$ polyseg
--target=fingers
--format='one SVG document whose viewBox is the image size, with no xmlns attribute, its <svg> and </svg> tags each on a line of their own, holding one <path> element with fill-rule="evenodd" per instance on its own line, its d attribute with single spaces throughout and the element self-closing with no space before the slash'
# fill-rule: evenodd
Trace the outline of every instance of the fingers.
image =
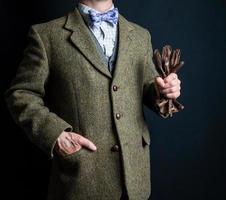
<svg viewBox="0 0 226 200">
<path fill-rule="evenodd" d="M 69 155 L 78 151 L 82 148 L 81 147 L 80 145 L 75 146 L 72 142 L 64 138 L 63 140 L 62 138 L 58 140 L 58 144 L 59 148 L 58 150 L 61 155 L 64 156 Z"/>
<path fill-rule="evenodd" d="M 155 80 L 156 83 L 158 87 L 160 93 L 164 95 L 168 98 L 171 99 L 175 99 L 179 97 L 180 95 L 181 86 L 181 82 L 178 78 L 177 74 L 173 73 L 170 73 L 166 78 L 162 79 L 161 77 L 157 77 Z"/>
<path fill-rule="evenodd" d="M 90 141 L 82 136 L 78 134 L 70 132 L 65 132 L 65 131 L 58 137 L 55 150 L 58 151 L 56 152 L 62 156 L 71 155 L 69 154 L 75 153 L 81 149 L 82 147 L 83 146 L 93 151 L 97 149 L 95 145 Z"/>
<path fill-rule="evenodd" d="M 65 156 L 76 152 L 80 150 L 81 148 L 81 146 L 79 145 L 74 145 L 74 143 L 69 139 L 71 138 L 67 137 L 65 135 L 60 137 L 57 140 L 58 149 L 57 149 L 59 154 L 63 156 Z"/>
<path fill-rule="evenodd" d="M 165 84 L 164 80 L 160 77 L 156 77 L 155 81 L 158 86 L 162 88 L 164 88 Z"/>
<path fill-rule="evenodd" d="M 164 94 L 175 93 L 179 91 L 180 91 L 181 88 L 180 85 L 176 85 L 171 87 L 170 87 L 166 89 L 161 90 L 161 93 Z"/>
<path fill-rule="evenodd" d="M 84 147 L 90 149 L 90 150 L 94 151 L 98 148 L 94 145 L 95 144 L 86 138 L 78 134 L 73 134 L 72 139 L 74 141 Z"/>
<path fill-rule="evenodd" d="M 179 79 L 175 79 L 169 82 L 166 82 L 164 87 L 165 89 L 177 86 L 181 84 L 181 81 Z"/>
<path fill-rule="evenodd" d="M 177 74 L 173 73 L 171 73 L 164 79 L 165 83 L 168 83 L 175 79 L 179 79 L 178 78 Z"/>
<path fill-rule="evenodd" d="M 179 91 L 177 92 L 171 93 L 167 93 L 165 96 L 170 99 L 175 99 L 179 97 L 180 96 L 180 92 Z"/>
<path fill-rule="evenodd" d="M 171 73 L 171 74 L 164 79 L 163 79 L 160 77 L 156 77 L 155 81 L 159 87 L 167 89 L 165 88 L 167 88 L 171 87 L 176 86 L 176 85 L 181 83 L 179 79 L 178 78 L 177 74 L 173 73 Z"/>
</svg>

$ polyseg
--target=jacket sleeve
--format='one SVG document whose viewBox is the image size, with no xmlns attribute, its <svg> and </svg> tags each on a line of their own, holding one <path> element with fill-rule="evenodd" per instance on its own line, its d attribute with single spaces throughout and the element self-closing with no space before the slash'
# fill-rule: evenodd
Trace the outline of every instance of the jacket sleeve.
<svg viewBox="0 0 226 200">
<path fill-rule="evenodd" d="M 152 59 L 153 59 L 153 53 L 151 41 L 151 36 L 148 30 L 147 31 L 147 51 L 145 56 L 144 69 L 143 96 L 143 103 L 150 109 L 160 116 L 164 118 L 167 118 L 168 116 L 161 115 L 160 111 L 159 113 L 159 108 L 157 105 L 158 92 L 156 87 L 155 84 L 155 78 L 158 76 L 160 76 L 158 72 L 157 71 Z"/>
<path fill-rule="evenodd" d="M 12 116 L 15 121 L 25 132 L 33 143 L 34 143 L 39 147 L 51 158 L 53 157 L 53 150 L 56 140 L 61 133 L 65 130 L 72 131 L 72 126 L 66 122 L 54 113 L 49 111 L 50 110 L 46 107 L 43 99 L 45 95 L 45 86 L 48 82 L 49 70 L 48 60 L 45 48 L 40 36 L 35 29 L 35 27 L 31 27 L 29 31 L 28 38 L 28 45 L 24 52 L 24 56 L 20 64 L 16 75 L 12 82 L 10 87 L 5 93 L 5 97 L 8 108 Z"/>
</svg>

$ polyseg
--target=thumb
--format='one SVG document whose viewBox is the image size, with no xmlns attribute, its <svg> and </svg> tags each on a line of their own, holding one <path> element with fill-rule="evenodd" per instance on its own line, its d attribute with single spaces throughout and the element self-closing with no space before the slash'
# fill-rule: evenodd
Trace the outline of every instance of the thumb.
<svg viewBox="0 0 226 200">
<path fill-rule="evenodd" d="M 92 142 L 88 139 L 80 135 L 79 140 L 80 141 L 78 141 L 80 145 L 94 151 L 98 149 L 97 148 L 94 144 L 93 142 Z"/>
<path fill-rule="evenodd" d="M 155 78 L 155 83 L 162 88 L 164 88 L 165 84 L 164 80 L 160 77 L 159 76 Z"/>
</svg>

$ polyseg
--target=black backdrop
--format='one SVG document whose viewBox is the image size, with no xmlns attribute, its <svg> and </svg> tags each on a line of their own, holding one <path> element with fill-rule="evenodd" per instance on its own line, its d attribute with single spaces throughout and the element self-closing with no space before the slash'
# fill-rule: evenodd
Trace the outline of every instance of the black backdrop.
<svg viewBox="0 0 226 200">
<path fill-rule="evenodd" d="M 179 74 L 182 81 L 182 94 L 179 99 L 185 106 L 185 110 L 170 119 L 162 119 L 148 110 L 145 110 L 151 133 L 152 143 L 151 148 L 152 170 L 152 200 L 213 200 L 226 200 L 226 129 L 225 125 L 226 105 L 226 82 L 225 78 L 226 70 L 226 0 L 173 0 L 169 1 L 165 0 L 124 0 L 114 2 L 126 18 L 147 28 L 151 31 L 154 48 L 160 48 L 166 44 L 171 44 L 174 48 L 179 47 L 182 51 L 182 56 L 186 64 Z M 28 29 L 31 24 L 43 22 L 63 15 L 74 8 L 75 2 L 71 0 L 35 0 L 31 1 L 27 0 L 12 1 L 0 0 L 0 16 L 1 22 L 0 29 L 1 80 L 1 113 L 2 117 L 1 124 L 1 167 L 1 181 L 5 186 L 4 190 L 9 190 L 7 199 L 17 198 L 23 200 L 36 200 L 45 199 L 50 164 L 45 155 L 29 142 L 25 135 L 13 122 L 7 111 L 2 95 L 15 73 L 26 43 L 26 37 Z"/>
</svg>

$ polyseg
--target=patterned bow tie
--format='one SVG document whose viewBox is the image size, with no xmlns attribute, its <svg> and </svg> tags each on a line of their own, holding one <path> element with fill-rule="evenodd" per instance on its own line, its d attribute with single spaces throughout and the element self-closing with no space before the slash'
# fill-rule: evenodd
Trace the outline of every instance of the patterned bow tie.
<svg viewBox="0 0 226 200">
<path fill-rule="evenodd" d="M 103 13 L 97 13 L 97 12 L 93 10 L 89 10 L 89 15 L 92 27 L 93 26 L 99 27 L 103 21 L 104 21 L 108 22 L 114 25 L 116 25 L 118 20 L 118 9 L 116 8 L 113 9 L 107 12 Z"/>
</svg>

